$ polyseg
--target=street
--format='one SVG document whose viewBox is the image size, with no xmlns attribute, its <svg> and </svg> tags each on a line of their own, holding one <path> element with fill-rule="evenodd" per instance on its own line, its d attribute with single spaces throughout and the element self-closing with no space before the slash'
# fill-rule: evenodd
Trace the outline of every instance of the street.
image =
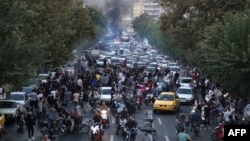
<svg viewBox="0 0 250 141">
<path fill-rule="evenodd" d="M 175 122 L 176 114 L 170 113 L 158 113 L 153 116 L 155 116 L 154 125 L 157 131 L 157 137 L 156 141 L 177 141 L 177 139 L 175 127 Z M 0 137 L 0 141 L 28 141 L 28 137 L 26 129 L 22 132 L 18 132 L 17 129 L 17 125 L 6 125 L 6 131 L 2 137 Z M 122 135 L 115 135 L 117 125 L 115 124 L 115 120 L 110 114 L 110 127 L 106 128 L 103 136 L 103 140 L 101 141 L 121 141 L 123 140 L 121 136 Z M 73 133 L 68 135 L 59 137 L 52 138 L 51 141 L 83 141 L 90 140 L 90 135 L 88 134 L 77 133 Z M 211 141 L 211 130 L 202 128 L 201 131 L 200 136 L 195 138 L 195 141 Z M 144 123 L 143 118 L 146 111 L 146 109 L 138 109 L 134 115 L 135 119 L 138 123 L 138 127 L 142 127 Z M 36 127 L 35 134 L 35 141 L 41 141 L 42 137 L 38 127 Z M 182 105 L 180 110 L 183 110 L 187 115 L 190 111 L 190 106 L 186 105 Z M 142 140 L 143 132 L 142 132 L 138 130 L 136 141 L 140 141 Z M 84 115 L 88 118 L 92 118 L 94 113 L 89 111 Z M 149 106 L 148 109 L 152 109 Z"/>
</svg>

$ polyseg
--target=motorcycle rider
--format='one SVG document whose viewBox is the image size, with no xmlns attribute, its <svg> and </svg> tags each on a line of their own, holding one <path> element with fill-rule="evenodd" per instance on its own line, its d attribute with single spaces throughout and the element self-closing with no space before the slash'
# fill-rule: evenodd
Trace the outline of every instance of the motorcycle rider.
<svg viewBox="0 0 250 141">
<path fill-rule="evenodd" d="M 180 128 L 185 126 L 185 122 L 187 117 L 185 113 L 183 113 L 185 112 L 181 110 L 179 114 L 178 116 L 177 114 L 176 123 L 176 130 L 178 134 L 180 132 Z"/>
<path fill-rule="evenodd" d="M 102 133 L 101 121 L 102 117 L 101 116 L 100 111 L 96 111 L 96 113 L 94 117 L 93 118 L 93 124 L 98 124 L 99 126 L 100 132 Z M 91 138 L 92 138 L 92 137 L 91 136 Z"/>
<path fill-rule="evenodd" d="M 136 128 L 137 127 L 137 123 L 132 116 L 129 116 L 128 120 L 125 126 L 126 126 L 127 129 L 131 131 L 131 129 Z M 126 135 L 124 135 L 124 138 L 126 138 Z"/>
<path fill-rule="evenodd" d="M 194 110 L 196 111 L 190 115 L 190 127 L 189 128 L 191 132 L 192 132 L 194 125 L 197 124 L 199 125 L 201 122 L 202 121 L 201 116 L 198 110 Z"/>
<path fill-rule="evenodd" d="M 109 107 L 107 106 L 105 102 L 102 102 L 102 105 L 100 107 L 100 111 L 104 110 L 109 111 Z"/>
<path fill-rule="evenodd" d="M 193 141 L 190 136 L 186 133 L 184 132 L 185 130 L 182 126 L 180 129 L 180 133 L 178 133 L 178 141 Z"/>
<path fill-rule="evenodd" d="M 121 120 L 119 119 L 128 119 L 128 115 L 129 115 L 125 106 L 122 111 L 120 113 L 118 117 L 118 122 Z M 120 124 L 119 122 L 117 127 L 116 134 L 117 135 L 118 135 L 120 128 L 121 125 Z"/>
<path fill-rule="evenodd" d="M 51 106 L 50 108 L 49 106 L 47 117 L 48 115 L 48 129 L 49 135 L 51 130 L 51 129 L 53 125 L 53 123 L 56 119 L 58 115 L 57 114 L 56 110 Z"/>
<path fill-rule="evenodd" d="M 70 117 L 71 125 L 70 132 L 72 132 L 74 128 L 75 122 L 79 117 L 77 110 L 77 109 L 75 106 L 74 108 L 70 113 Z"/>
</svg>

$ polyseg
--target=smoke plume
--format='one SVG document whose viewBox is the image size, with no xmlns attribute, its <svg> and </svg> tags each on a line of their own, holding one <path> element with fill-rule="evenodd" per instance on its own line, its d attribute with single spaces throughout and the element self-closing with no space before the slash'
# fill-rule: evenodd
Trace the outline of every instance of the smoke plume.
<svg viewBox="0 0 250 141">
<path fill-rule="evenodd" d="M 86 0 L 86 4 L 90 6 L 96 6 L 101 7 L 106 13 L 107 18 L 108 16 L 109 22 L 109 26 L 110 30 L 116 37 L 121 35 L 121 28 L 122 18 L 129 15 L 130 17 L 132 14 L 132 10 L 134 2 L 139 1 L 137 0 Z"/>
<path fill-rule="evenodd" d="M 135 0 L 110 0 L 106 5 L 107 15 L 109 19 L 109 27 L 111 31 L 114 35 L 115 36 L 120 36 L 121 34 L 121 25 L 122 19 L 124 16 L 131 15 L 133 5 L 134 1 Z"/>
</svg>

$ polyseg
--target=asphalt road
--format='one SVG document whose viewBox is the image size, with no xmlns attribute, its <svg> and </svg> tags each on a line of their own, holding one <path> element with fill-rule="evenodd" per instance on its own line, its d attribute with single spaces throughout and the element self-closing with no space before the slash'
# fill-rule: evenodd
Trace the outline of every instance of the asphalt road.
<svg viewBox="0 0 250 141">
<path fill-rule="evenodd" d="M 154 125 L 157 131 L 157 137 L 156 141 L 178 141 L 176 134 L 175 126 L 175 122 L 176 114 L 170 113 L 160 113 L 153 115 L 155 116 Z M 7 125 L 6 127 L 6 131 L 2 137 L 0 135 L 0 141 L 28 141 L 28 135 L 26 129 L 22 132 L 18 132 L 17 129 L 17 125 Z M 115 135 L 117 124 L 116 126 L 115 121 L 110 114 L 111 121 L 110 119 L 110 127 L 106 129 L 103 137 L 103 141 L 121 141 L 123 140 L 120 134 L 118 137 L 117 135 Z M 90 140 L 90 134 L 74 133 L 65 136 L 52 138 L 51 140 L 54 141 L 86 141 Z M 195 141 L 211 141 L 211 130 L 202 128 L 200 135 L 200 136 L 195 138 Z M 138 122 L 138 126 L 143 126 L 144 124 L 143 118 L 146 112 L 146 109 L 139 109 L 141 110 L 137 110 L 134 116 L 137 122 Z M 42 140 L 42 136 L 38 128 L 36 128 L 35 135 L 35 141 L 40 141 Z M 185 113 L 189 113 L 190 111 L 190 106 L 184 105 L 182 105 L 181 108 Z M 137 138 L 136 141 L 140 141 L 142 140 L 143 132 L 142 132 L 138 130 Z M 93 113 L 89 111 L 90 112 L 87 112 L 85 116 L 91 118 L 93 117 Z M 148 109 L 152 109 L 149 106 Z"/>
</svg>

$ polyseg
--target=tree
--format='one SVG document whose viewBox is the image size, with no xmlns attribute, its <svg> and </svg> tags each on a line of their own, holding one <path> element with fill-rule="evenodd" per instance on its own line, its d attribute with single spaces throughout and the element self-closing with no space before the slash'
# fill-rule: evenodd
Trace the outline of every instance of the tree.
<svg viewBox="0 0 250 141">
<path fill-rule="evenodd" d="M 207 28 L 205 33 L 204 38 L 199 44 L 200 48 L 199 52 L 201 56 L 200 62 L 203 67 L 203 71 L 212 76 L 216 80 L 223 83 L 224 87 L 231 92 L 236 95 L 247 96 L 249 88 L 250 68 L 250 10 L 245 12 L 241 12 L 234 14 L 231 12 L 223 16 L 223 21 L 217 23 Z"/>
<path fill-rule="evenodd" d="M 181 48 L 186 53 L 188 49 L 190 52 L 194 52 L 197 48 L 197 44 L 202 38 L 203 33 L 205 28 L 211 25 L 216 21 L 220 21 L 223 15 L 228 11 L 243 11 L 246 7 L 246 0 L 237 1 L 229 0 L 187 0 L 183 1 L 179 0 L 159 0 L 160 3 L 165 6 L 166 9 L 170 9 L 169 12 L 161 17 L 161 29 L 169 39 L 170 37 L 172 41 L 170 45 L 171 48 L 177 47 Z M 188 57 L 198 57 L 193 55 L 188 54 Z M 196 62 L 197 58 L 190 59 L 188 60 L 192 60 Z"/>
<path fill-rule="evenodd" d="M 158 48 L 159 49 L 161 49 L 165 47 L 165 39 L 164 39 L 160 30 L 160 24 L 152 20 L 152 19 L 149 15 L 145 14 L 142 14 L 142 15 L 138 17 L 132 22 L 134 30 L 140 35 L 140 37 L 146 38 L 148 39 L 150 44 Z"/>
<path fill-rule="evenodd" d="M 17 86 L 24 85 L 25 81 L 34 76 L 37 71 L 41 69 L 52 69 L 61 65 L 64 61 L 72 58 L 72 50 L 76 48 L 76 43 L 80 42 L 83 40 L 92 40 L 98 37 L 100 33 L 96 30 L 95 23 L 90 16 L 87 10 L 82 7 L 82 0 L 76 0 L 72 1 L 66 0 L 41 1 L 27 0 L 0 0 L 0 44 L 0 62 L 1 66 L 0 71 L 0 83 L 11 82 Z"/>
</svg>

